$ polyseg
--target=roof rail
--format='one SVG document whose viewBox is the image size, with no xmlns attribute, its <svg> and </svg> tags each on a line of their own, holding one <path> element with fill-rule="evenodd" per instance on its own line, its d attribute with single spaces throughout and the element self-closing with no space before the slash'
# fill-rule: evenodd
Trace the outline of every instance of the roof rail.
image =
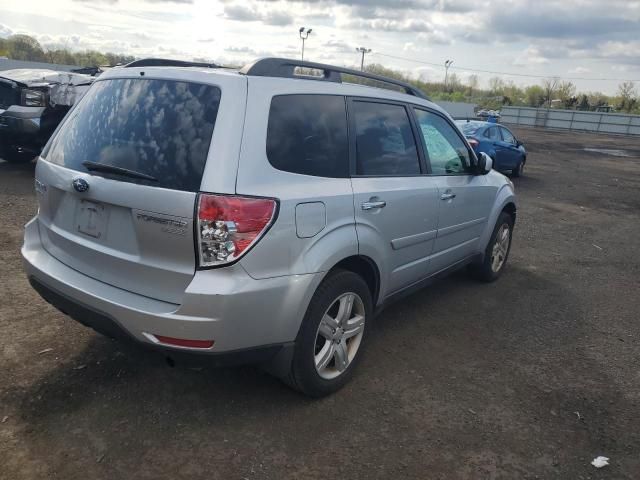
<svg viewBox="0 0 640 480">
<path fill-rule="evenodd" d="M 146 58 L 144 59 L 136 60 L 123 66 L 126 68 L 131 67 L 154 67 L 159 66 L 182 67 L 195 67 L 216 68 L 220 68 L 220 66 L 213 63 L 195 62 L 169 59 L 153 58 Z"/>
<path fill-rule="evenodd" d="M 340 73 L 369 79 L 396 86 L 402 88 L 407 94 L 428 100 L 429 98 L 419 89 L 405 82 L 392 78 L 366 72 L 314 62 L 302 61 L 280 58 L 263 58 L 245 66 L 238 72 L 250 76 L 257 76 L 291 78 L 298 78 L 343 83 Z M 323 76 L 302 75 L 294 73 L 297 67 L 306 68 L 323 71 Z"/>
</svg>

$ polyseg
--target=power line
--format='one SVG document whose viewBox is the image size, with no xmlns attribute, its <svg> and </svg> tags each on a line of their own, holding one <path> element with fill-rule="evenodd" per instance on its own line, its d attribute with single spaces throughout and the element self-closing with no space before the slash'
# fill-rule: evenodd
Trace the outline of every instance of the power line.
<svg viewBox="0 0 640 480">
<path fill-rule="evenodd" d="M 598 81 L 611 81 L 622 82 L 627 81 L 636 82 L 640 82 L 640 80 L 636 80 L 609 78 L 598 78 L 576 77 L 569 77 L 557 75 L 541 75 L 506 72 L 479 69 L 475 68 L 456 66 L 452 66 L 448 68 L 459 70 L 509 76 L 546 79 L 556 77 L 560 79 L 569 80 Z M 371 54 L 400 60 L 443 68 L 443 65 L 414 59 L 381 53 L 376 51 Z"/>
</svg>

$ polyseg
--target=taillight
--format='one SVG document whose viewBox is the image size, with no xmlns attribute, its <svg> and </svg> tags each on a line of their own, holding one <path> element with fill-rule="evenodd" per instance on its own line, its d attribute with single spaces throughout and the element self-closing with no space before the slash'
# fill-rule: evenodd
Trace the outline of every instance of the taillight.
<svg viewBox="0 0 640 480">
<path fill-rule="evenodd" d="M 476 139 L 470 138 L 467 139 L 471 147 L 475 149 L 476 148 L 479 146 L 479 142 Z"/>
<path fill-rule="evenodd" d="M 276 201 L 272 199 L 210 194 L 200 194 L 199 199 L 197 218 L 197 230 L 200 267 L 218 266 L 230 263 L 238 259 L 256 243 L 272 223 L 276 212 Z"/>
</svg>

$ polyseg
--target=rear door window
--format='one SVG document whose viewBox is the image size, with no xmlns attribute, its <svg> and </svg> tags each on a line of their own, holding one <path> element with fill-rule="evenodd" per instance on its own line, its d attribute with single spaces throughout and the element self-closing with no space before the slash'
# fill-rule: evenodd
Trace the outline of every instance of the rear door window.
<svg viewBox="0 0 640 480">
<path fill-rule="evenodd" d="M 368 176 L 398 176 L 417 175 L 421 173 L 419 159 L 415 140 L 408 115 L 404 106 L 400 105 L 360 101 L 352 102 L 352 111 L 354 119 L 356 139 L 356 174 Z"/>
<path fill-rule="evenodd" d="M 300 174 L 323 177 L 343 178 L 348 177 L 349 166 L 348 155 L 347 125 L 345 100 L 344 96 L 329 95 L 293 94 L 272 97 L 267 130 L 267 157 L 272 166 L 280 170 Z"/>
<path fill-rule="evenodd" d="M 64 124 L 43 154 L 46 160 L 65 167 L 84 172 L 89 171 L 82 163 L 88 161 L 129 170 L 155 178 L 155 180 L 128 177 L 117 173 L 93 170 L 92 174 L 129 182 L 139 183 L 171 189 L 189 191 L 199 191 L 222 93 L 218 87 L 188 82 L 138 78 L 132 79 L 114 79 L 95 82 Z"/>
</svg>

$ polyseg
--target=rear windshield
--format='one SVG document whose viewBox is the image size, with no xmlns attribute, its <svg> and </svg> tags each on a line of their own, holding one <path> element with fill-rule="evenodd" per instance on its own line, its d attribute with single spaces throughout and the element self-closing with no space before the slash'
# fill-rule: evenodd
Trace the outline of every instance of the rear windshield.
<svg viewBox="0 0 640 480">
<path fill-rule="evenodd" d="M 193 191 L 199 190 L 220 101 L 221 90 L 217 87 L 195 83 L 152 79 L 115 79 L 96 82 L 75 109 L 42 155 L 46 160 L 65 167 L 84 172 L 89 170 L 82 164 L 87 161 L 122 168 L 151 177 L 156 180 L 137 178 L 93 168 L 91 173 L 109 178 L 178 190 Z"/>
<path fill-rule="evenodd" d="M 478 124 L 467 122 L 462 123 L 456 122 L 457 126 L 458 126 L 465 136 L 471 136 L 476 134 L 480 127 Z"/>
</svg>

